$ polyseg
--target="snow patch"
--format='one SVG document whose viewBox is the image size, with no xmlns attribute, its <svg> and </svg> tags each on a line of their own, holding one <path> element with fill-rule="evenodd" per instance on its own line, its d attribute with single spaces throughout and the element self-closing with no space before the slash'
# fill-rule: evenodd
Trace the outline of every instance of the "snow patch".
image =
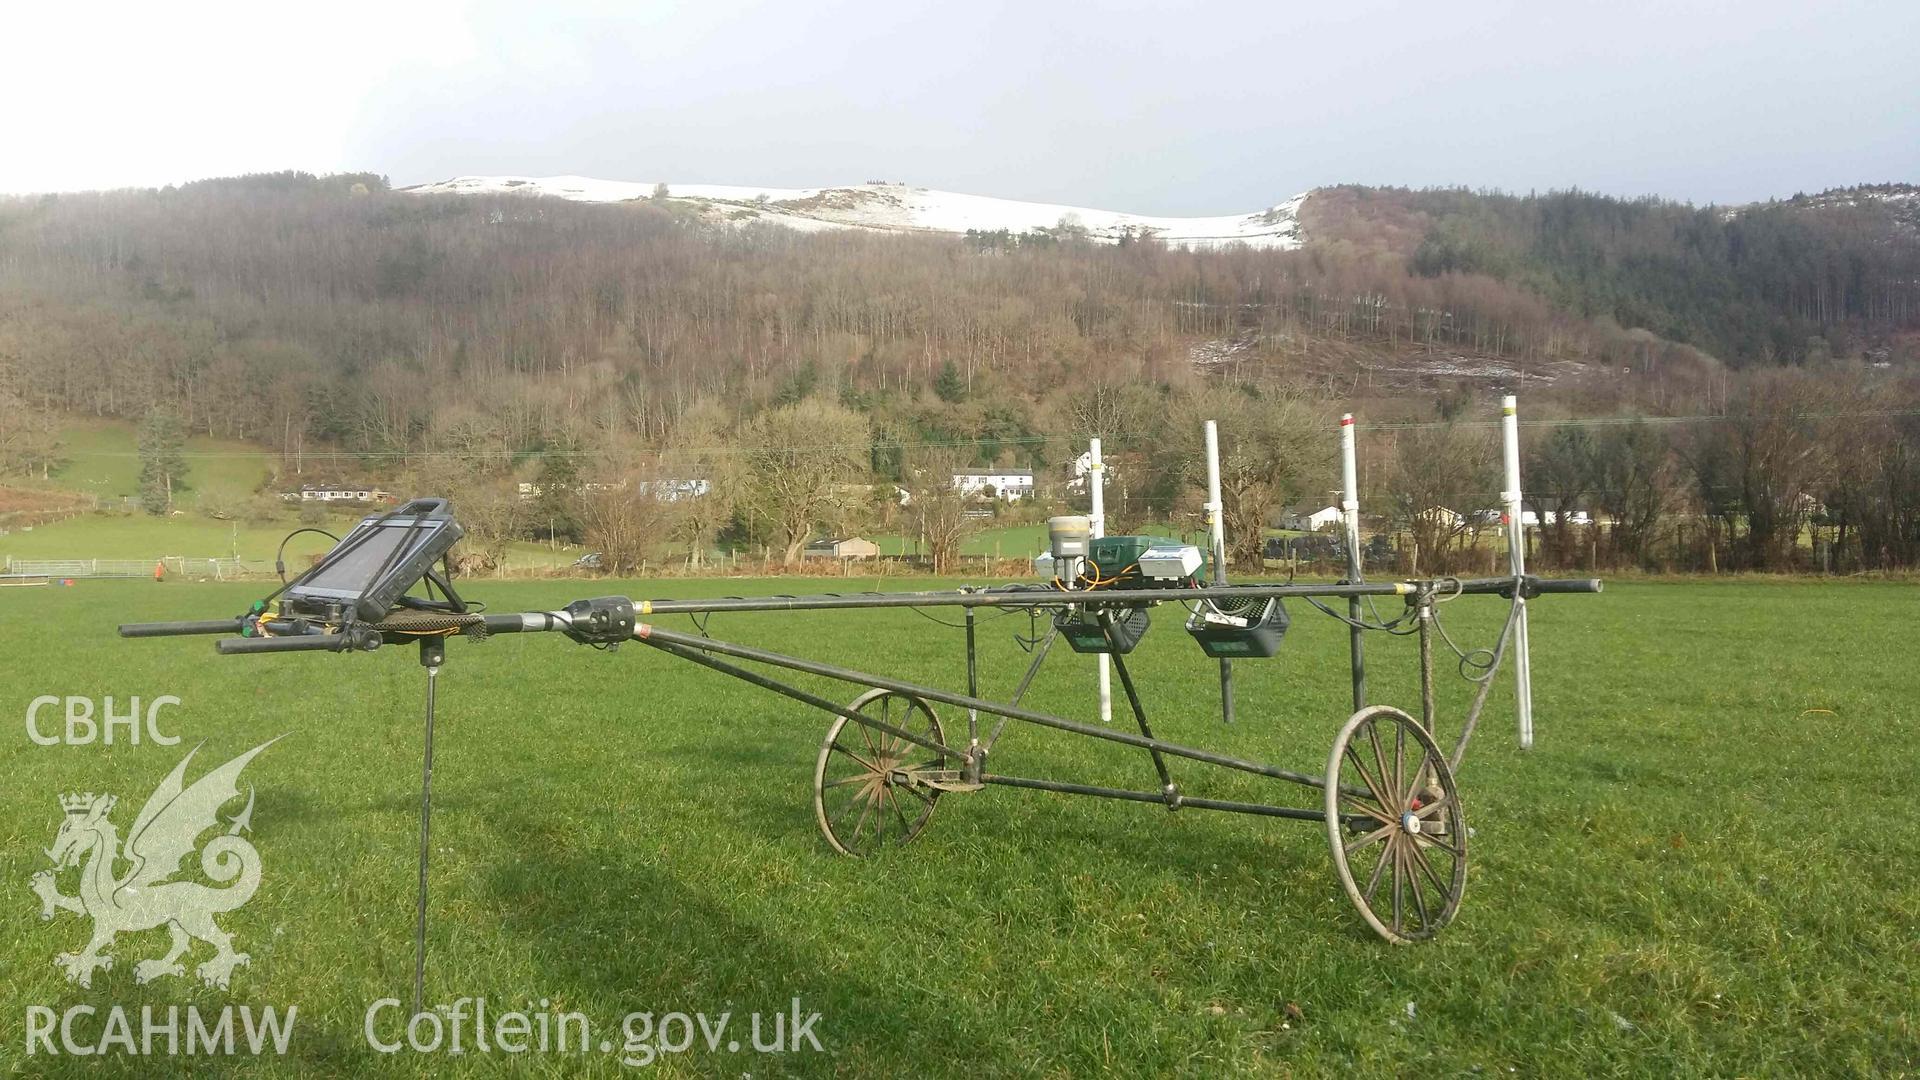
<svg viewBox="0 0 1920 1080">
<path fill-rule="evenodd" d="M 1025 202 L 884 183 L 839 187 L 794 189 L 666 183 L 667 201 L 692 206 L 709 220 L 737 224 L 760 220 L 807 231 L 842 229 L 958 235 L 970 231 L 1023 233 L 1069 225 L 1082 229 L 1093 239 L 1117 242 L 1123 235 L 1150 236 L 1174 246 L 1215 247 L 1238 243 L 1258 248 L 1291 249 L 1300 246 L 1299 211 L 1306 193 L 1261 211 L 1212 217 L 1161 217 L 1062 205 Z M 545 196 L 584 202 L 610 203 L 652 199 L 658 185 L 652 182 L 612 181 L 585 177 L 466 176 L 403 189 L 416 194 Z"/>
</svg>

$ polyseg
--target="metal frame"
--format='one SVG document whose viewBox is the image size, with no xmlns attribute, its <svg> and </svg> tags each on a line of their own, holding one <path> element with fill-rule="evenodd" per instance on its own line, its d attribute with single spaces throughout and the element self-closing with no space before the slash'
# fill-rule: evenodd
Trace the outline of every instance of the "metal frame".
<svg viewBox="0 0 1920 1080">
<path fill-rule="evenodd" d="M 1519 599 L 1542 587 L 1578 585 L 1577 591 L 1598 591 L 1598 582 L 1544 582 L 1537 579 L 1494 578 L 1488 579 L 1324 585 L 1270 585 L 1172 590 L 1115 590 L 1077 594 L 1021 587 L 916 593 L 801 596 L 641 602 L 639 613 L 705 615 L 720 612 L 953 607 L 965 608 L 967 694 L 643 623 L 636 625 L 632 639 L 669 655 L 678 657 L 965 762 L 972 782 L 1164 804 L 1170 809 L 1195 808 L 1324 821 L 1324 812 L 1272 805 L 1197 799 L 1181 795 L 1166 766 L 1165 757 L 1177 757 L 1322 790 L 1323 777 L 1160 740 L 1152 734 L 1145 708 L 1122 654 L 1109 654 L 1134 718 L 1138 734 L 1018 707 L 1057 636 L 1051 629 L 1042 640 L 1010 701 L 1002 703 L 979 697 L 975 610 L 986 607 L 1056 611 L 1079 606 L 1098 611 L 1111 642 L 1110 609 L 1138 604 L 1216 598 L 1346 597 L 1401 596 L 1414 608 L 1420 652 L 1421 722 L 1431 734 L 1435 720 L 1432 612 L 1438 590 L 1449 584 L 1448 595 L 1499 594 Z M 984 761 L 1011 720 L 1146 750 L 1163 785 L 1159 793 L 986 773 Z M 968 745 L 939 744 L 856 712 L 793 685 L 715 657 L 711 653 L 919 698 L 968 711 Z M 1457 771 L 1484 705 L 1492 679 L 1483 676 L 1448 764 Z M 1353 678 L 1358 688 L 1364 669 L 1364 633 L 1357 626 L 1350 640 Z M 985 744 L 979 741 L 978 714 L 1001 717 Z M 1505 649 L 1497 650 L 1488 670 L 1497 669 Z"/>
<path fill-rule="evenodd" d="M 1197 809 L 1322 823 L 1327 828 L 1339 882 L 1371 929 L 1392 943 L 1431 939 L 1456 914 L 1464 887 L 1467 836 L 1455 779 L 1529 596 L 1550 592 L 1599 592 L 1596 580 L 1552 581 L 1518 575 L 1513 577 L 1315 585 L 1265 585 L 1069 592 L 1021 585 L 939 592 L 647 601 L 630 607 L 637 615 L 708 615 L 721 612 L 960 607 L 964 612 L 967 690 L 963 693 L 727 641 L 633 621 L 631 640 L 835 715 L 816 764 L 814 806 L 827 842 L 843 854 L 860 855 L 862 831 L 871 816 L 875 843 L 882 842 L 887 811 L 869 814 L 890 797 L 902 844 L 920 835 L 940 794 L 978 791 L 993 786 L 1161 805 L 1168 810 Z M 1319 598 L 1348 599 L 1351 675 L 1357 709 L 1335 738 L 1325 773 L 1313 775 L 1157 738 L 1123 653 L 1113 649 L 1115 612 L 1143 605 L 1207 599 L 1279 599 L 1308 597 L 1322 612 L 1340 617 Z M 1032 640 L 1034 654 L 1009 701 L 999 702 L 980 697 L 976 613 L 982 606 L 1056 615 L 1080 609 L 1095 613 L 1111 651 L 1106 653 L 1135 720 L 1135 731 L 1073 720 L 1020 706 L 1057 636 L 1057 627 Z M 990 772 L 986 761 L 1013 720 L 1146 751 L 1160 786 L 1153 791 Z M 1478 687 L 1449 754 L 1438 748 L 1434 659 L 1438 604 L 1469 594 L 1502 594 L 1512 607 L 1493 648 L 1461 656 Z M 1392 630 L 1411 617 L 1419 648 L 1420 718 L 1364 700 L 1365 631 Z M 1322 808 L 1192 797 L 1183 793 L 1169 767 L 1169 757 L 1259 775 L 1321 792 Z M 860 783 L 871 799 L 846 837 L 840 834 L 826 805 L 827 769 L 836 749 L 868 767 L 869 773 L 836 780 L 833 787 Z M 847 682 L 865 691 L 847 707 L 736 661 Z M 930 734 L 919 733 L 862 711 L 869 702 L 901 696 L 928 718 Z M 555 612 L 485 617 L 488 628 L 515 632 L 570 628 L 572 615 Z M 1401 596 L 1410 611 L 1392 623 L 1366 623 L 1360 616 L 1369 597 Z M 945 736 L 928 702 L 966 710 L 966 745 Z M 848 722 L 863 725 L 874 765 L 836 742 Z M 920 767 L 903 765 L 913 746 L 935 755 Z M 983 743 L 981 713 L 999 718 Z M 1384 753 L 1382 729 L 1391 732 L 1392 754 Z M 1377 767 L 1369 773 L 1362 750 L 1370 749 Z M 903 801 L 919 815 L 911 822 L 900 808 Z M 1388 898 L 1374 899 L 1386 881 L 1392 881 Z M 1369 875 L 1363 859 L 1376 855 Z"/>
<path fill-rule="evenodd" d="M 577 601 L 563 610 L 512 614 L 471 613 L 451 597 L 445 610 L 395 610 L 382 623 L 321 628 L 273 620 L 261 605 L 237 619 L 122 626 L 126 637 L 270 631 L 270 635 L 222 639 L 216 647 L 225 654 L 371 650 L 385 644 L 417 642 L 429 673 L 426 770 L 423 774 L 420 907 L 424 920 L 427 813 L 430 803 L 433 679 L 444 656 L 444 635 L 559 632 L 580 643 L 608 647 L 630 641 L 804 703 L 836 717 L 815 767 L 815 812 L 830 844 L 846 854 L 862 854 L 858 835 L 870 816 L 863 811 L 849 847 L 824 808 L 825 774 L 838 732 L 855 723 L 869 741 L 869 774 L 833 782 L 892 798 L 904 843 L 919 834 L 941 794 L 980 791 L 989 785 L 1205 810 L 1319 822 L 1327 828 L 1339 881 L 1370 927 L 1395 944 L 1431 938 L 1454 917 L 1464 883 L 1467 834 L 1454 781 L 1528 598 L 1548 593 L 1599 592 L 1598 580 L 1552 580 L 1518 575 L 1499 578 L 1366 582 L 1073 590 L 1027 584 L 927 592 L 638 601 L 616 596 Z M 1114 649 L 1117 613 L 1170 602 L 1300 598 L 1350 626 L 1350 667 L 1357 709 L 1335 737 L 1325 773 L 1315 775 L 1164 740 L 1155 735 L 1124 654 Z M 704 636 L 662 628 L 640 617 L 771 611 L 869 610 L 962 608 L 968 689 L 962 693 Z M 1034 618 L 1086 611 L 1096 616 L 1135 723 L 1132 731 L 1031 710 L 1020 704 L 1059 636 L 1057 625 L 1030 639 L 1034 654 L 1008 702 L 980 697 L 977 614 L 979 608 L 1025 611 Z M 989 772 L 985 764 L 1011 721 L 1145 750 L 1161 787 L 1150 791 Z M 1435 742 L 1434 640 L 1441 637 L 1437 606 L 1468 594 L 1506 596 L 1512 606 L 1493 648 L 1461 655 L 1463 673 L 1479 685 L 1449 755 Z M 1369 630 L 1419 636 L 1420 717 L 1364 701 L 1364 635 Z M 1321 792 L 1322 809 L 1185 796 L 1172 775 L 1170 757 L 1261 776 Z M 852 683 L 865 692 L 845 706 L 740 662 Z M 866 710 L 898 696 L 926 716 L 926 734 Z M 928 703 L 944 704 L 967 712 L 966 745 L 954 745 Z M 1409 610 L 1389 622 L 1360 618 L 1375 596 L 1400 597 Z M 899 792 L 918 798 L 927 808 L 911 823 L 900 809 Z M 933 753 L 932 761 L 907 765 L 911 746 Z M 983 742 L 980 715 L 999 718 Z M 417 941 L 416 999 L 425 946 Z M 1321 599 L 1347 599 L 1345 617 Z M 1390 905 L 1374 895 L 1390 879 Z M 1431 864 L 1445 855 L 1445 875 Z M 877 839 L 885 822 L 874 814 Z"/>
</svg>

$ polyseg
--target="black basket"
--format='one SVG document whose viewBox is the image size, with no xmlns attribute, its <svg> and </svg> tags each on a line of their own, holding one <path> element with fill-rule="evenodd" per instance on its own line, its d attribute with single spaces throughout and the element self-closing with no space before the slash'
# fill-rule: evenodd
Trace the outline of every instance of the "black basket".
<svg viewBox="0 0 1920 1080">
<path fill-rule="evenodd" d="M 1111 648 L 1095 611 L 1078 609 L 1057 615 L 1054 624 L 1071 648 L 1077 653 L 1130 653 L 1148 630 L 1149 624 L 1148 612 L 1143 608 L 1110 609 L 1112 643 Z"/>
<path fill-rule="evenodd" d="M 1277 653 L 1290 621 L 1283 604 L 1278 598 L 1273 598 L 1251 625 L 1240 627 L 1208 620 L 1202 615 L 1196 615 L 1187 622 L 1186 629 L 1208 656 L 1222 659 L 1269 658 Z"/>
</svg>

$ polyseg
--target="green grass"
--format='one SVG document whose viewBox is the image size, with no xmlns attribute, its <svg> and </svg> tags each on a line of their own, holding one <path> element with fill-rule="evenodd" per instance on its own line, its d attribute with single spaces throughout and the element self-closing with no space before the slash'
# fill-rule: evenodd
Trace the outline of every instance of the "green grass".
<svg viewBox="0 0 1920 1080">
<path fill-rule="evenodd" d="M 826 1055 L 686 1054 L 659 1062 L 663 1075 L 1637 1075 L 1909 1074 L 1920 1067 L 1920 821 L 1912 811 L 1916 724 L 1912 585 L 1732 583 L 1618 585 L 1599 597 L 1547 597 L 1534 607 L 1538 747 L 1516 750 L 1504 677 L 1460 781 L 1474 856 L 1461 917 L 1433 944 L 1395 949 L 1369 934 L 1336 886 L 1319 826 L 1004 790 L 949 796 L 916 843 L 861 862 L 830 855 L 811 820 L 808 777 L 826 719 L 801 705 L 632 644 L 609 656 L 548 635 L 453 643 L 440 682 L 429 1001 L 486 995 L 498 1010 L 545 998 L 609 1031 L 629 1011 L 818 1009 Z M 405 649 L 352 657 L 219 658 L 205 639 L 118 640 L 117 621 L 214 617 L 238 610 L 257 588 L 128 582 L 0 591 L 0 707 L 18 719 L 36 694 L 180 696 L 168 719 L 182 746 L 31 746 L 19 721 L 4 748 L 0 1015 L 16 1025 L 29 1004 L 297 1004 L 300 1020 L 289 1059 L 265 1063 L 273 1075 L 615 1074 L 614 1057 L 379 1057 L 359 1035 L 368 1002 L 409 995 L 423 675 Z M 258 896 L 223 920 L 253 959 L 226 994 L 177 982 L 135 986 L 130 966 L 165 945 L 158 930 L 124 938 L 91 991 L 65 984 L 50 960 L 82 944 L 86 927 L 70 915 L 42 924 L 27 886 L 61 818 L 53 795 L 68 789 L 117 792 L 121 827 L 188 746 L 204 741 L 195 773 L 285 732 L 247 771 L 265 874 Z M 1212 708 L 1216 674 L 1165 611 L 1132 661 L 1160 736 L 1318 772 L 1346 702 L 1343 628 L 1301 606 L 1280 658 L 1237 665 L 1241 723 L 1225 730 Z M 959 688 L 965 677 L 957 632 L 899 612 L 716 616 L 714 635 Z M 994 756 L 1000 772 L 1152 787 L 1152 771 L 1139 752 L 1016 726 Z M 901 584 L 781 581 L 510 583 L 473 588 L 495 610 L 558 606 L 581 592 L 689 595 Z M 1028 703 L 1088 719 L 1093 665 L 1064 651 L 1050 659 Z M 1316 804 L 1310 792 L 1187 763 L 1174 766 L 1188 793 Z M 1377 638 L 1370 671 L 1376 700 L 1415 707 L 1411 641 Z M 1009 693 L 1023 658 L 1009 637 L 1025 617 L 982 622 L 985 692 Z M 1455 638 L 1483 643 L 1501 613 L 1499 601 L 1468 597 L 1444 609 Z M 0 1043 L 0 1069 L 77 1074 L 75 1059 L 24 1058 L 17 1026 Z M 1449 680 L 1440 699 L 1443 737 L 1455 729 L 1467 689 Z M 125 1060 L 101 1063 L 118 1075 L 162 1071 Z M 838 701 L 855 688 L 807 680 Z M 950 735 L 966 717 L 940 709 Z"/>
<path fill-rule="evenodd" d="M 110 500 L 138 496 L 140 466 L 136 428 L 123 422 L 77 419 L 63 425 L 59 436 L 69 463 L 53 475 L 52 484 Z M 202 495 L 216 495 L 231 499 L 249 498 L 270 474 L 268 461 L 258 444 L 192 435 L 186 441 L 187 463 L 186 489 L 176 494 L 176 505 L 192 507 Z M 226 454 L 234 456 L 210 457 L 206 454 Z"/>
<path fill-rule="evenodd" d="M 158 559 L 166 555 L 193 558 L 226 558 L 235 553 L 245 562 L 270 568 L 281 541 L 301 525 L 292 511 L 281 522 L 265 524 L 216 520 L 193 514 L 155 516 L 135 512 L 124 514 L 87 514 L 55 523 L 13 531 L 0 537 L 0 559 Z M 568 566 L 580 555 L 579 549 L 553 551 L 541 543 L 517 542 L 509 547 L 508 566 L 513 569 Z M 325 551 L 333 542 L 312 533 L 292 539 L 286 549 L 289 566 L 305 566 L 304 557 Z M 338 536 L 369 511 L 363 510 L 332 513 L 319 525 Z"/>
</svg>

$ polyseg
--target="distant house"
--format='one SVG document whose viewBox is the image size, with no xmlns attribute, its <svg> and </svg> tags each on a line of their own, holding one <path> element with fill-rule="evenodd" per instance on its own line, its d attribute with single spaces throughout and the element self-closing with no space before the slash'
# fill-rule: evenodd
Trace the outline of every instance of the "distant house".
<svg viewBox="0 0 1920 1080">
<path fill-rule="evenodd" d="M 811 558 L 868 558 L 875 557 L 880 553 L 877 545 L 870 541 L 860 537 L 838 539 L 825 539 L 812 542 L 806 545 L 802 555 Z"/>
<path fill-rule="evenodd" d="M 1464 523 L 1465 519 L 1462 515 L 1446 507 L 1436 505 L 1418 512 L 1415 516 L 1422 521 L 1434 524 L 1450 529 L 1458 528 Z"/>
<path fill-rule="evenodd" d="M 302 485 L 298 491 L 281 493 L 280 498 L 287 502 L 360 503 L 391 502 L 393 498 L 390 492 L 374 487 L 331 484 Z"/>
<path fill-rule="evenodd" d="M 1336 526 L 1342 519 L 1342 513 L 1337 506 L 1328 505 L 1317 509 L 1301 507 L 1282 516 L 1282 527 L 1302 531 L 1317 532 Z"/>
<path fill-rule="evenodd" d="M 988 495 L 1009 501 L 1015 501 L 1032 495 L 1035 488 L 1034 477 L 1031 472 L 972 472 L 953 474 L 952 486 L 965 495 Z"/>
</svg>

